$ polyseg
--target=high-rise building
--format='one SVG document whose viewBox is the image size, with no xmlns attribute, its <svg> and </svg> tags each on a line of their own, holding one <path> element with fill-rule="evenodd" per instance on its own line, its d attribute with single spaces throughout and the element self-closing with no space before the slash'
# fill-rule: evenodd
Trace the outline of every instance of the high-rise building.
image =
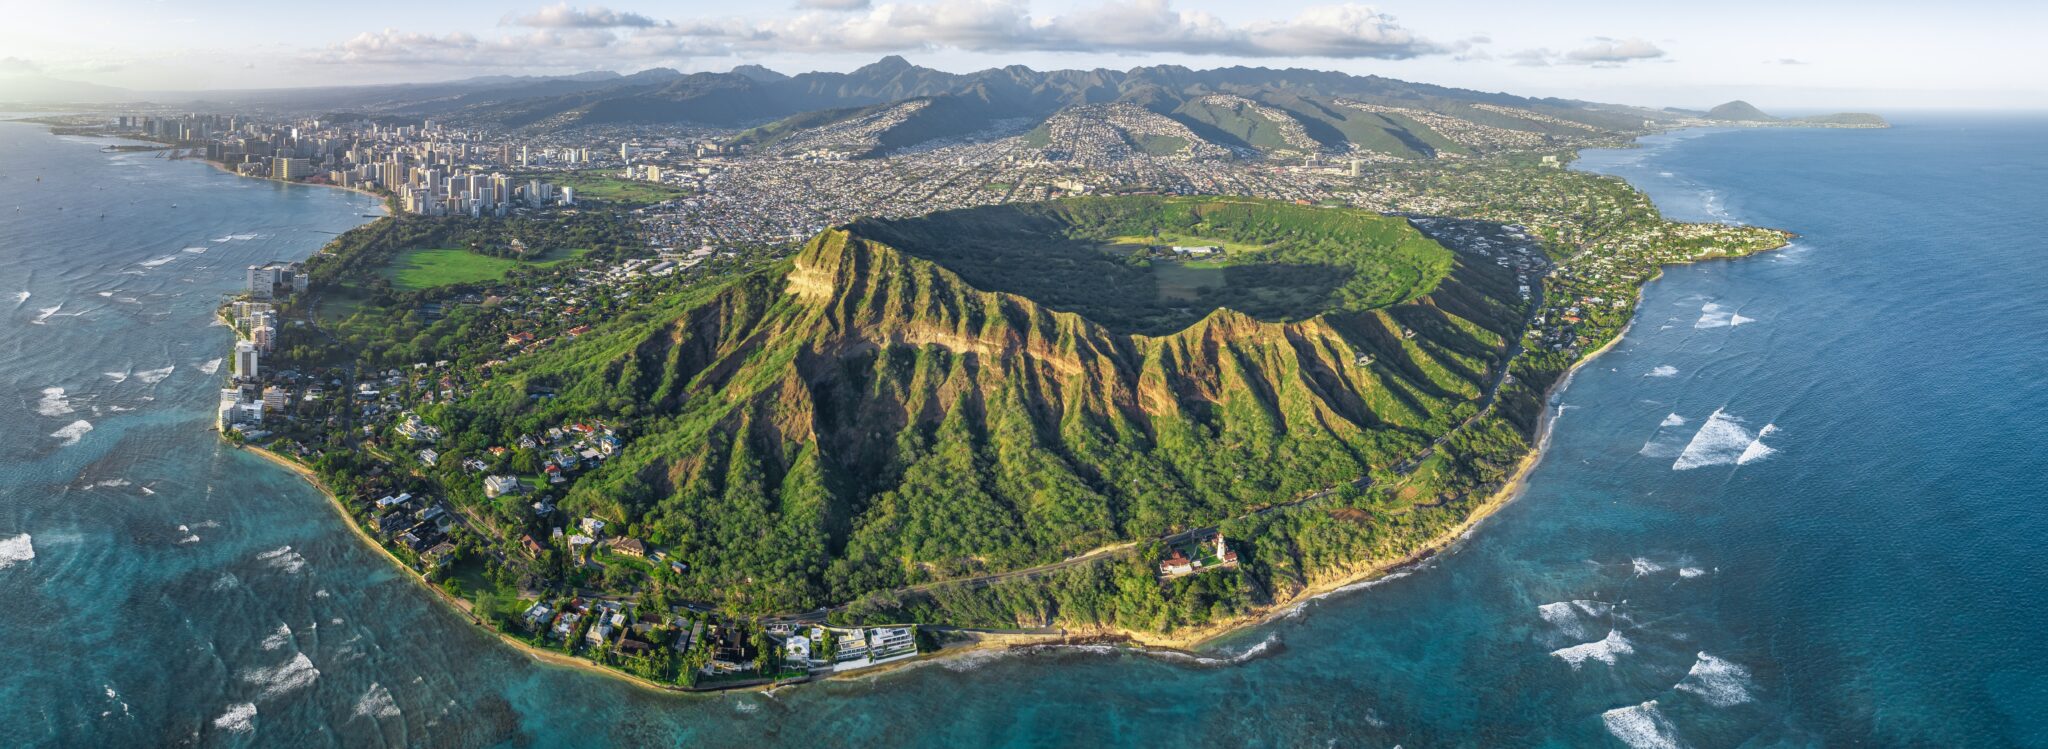
<svg viewBox="0 0 2048 749">
<path fill-rule="evenodd" d="M 259 351 L 253 342 L 243 341 L 236 344 L 234 363 L 235 374 L 238 378 L 255 379 L 259 376 Z"/>
<path fill-rule="evenodd" d="M 272 163 L 272 177 L 281 180 L 291 180 L 302 179 L 313 174 L 312 163 L 308 158 L 275 158 Z"/>
</svg>

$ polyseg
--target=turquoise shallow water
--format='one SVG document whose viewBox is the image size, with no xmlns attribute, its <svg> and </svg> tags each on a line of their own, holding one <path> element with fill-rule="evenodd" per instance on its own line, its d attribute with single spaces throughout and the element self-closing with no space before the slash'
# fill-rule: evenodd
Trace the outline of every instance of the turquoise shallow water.
<svg viewBox="0 0 2048 749">
<path fill-rule="evenodd" d="M 0 538 L 0 745 L 407 746 L 1158 746 L 2048 746 L 2048 513 L 2040 487 L 2048 432 L 2048 120 L 1920 117 L 1887 131 L 1692 132 L 1653 139 L 1642 149 L 1588 154 L 1581 167 L 1627 176 L 1676 217 L 1776 225 L 1804 235 L 1793 248 L 1757 258 L 1677 268 L 1648 288 L 1638 320 L 1620 346 L 1581 372 L 1561 398 L 1550 451 L 1525 493 L 1455 550 L 1404 576 L 1304 605 L 1297 616 L 1232 638 L 1208 661 L 1070 650 L 988 656 L 767 694 L 671 697 L 532 662 L 481 637 L 357 543 L 318 496 L 290 475 L 216 444 L 205 428 L 215 379 L 204 371 L 229 340 L 207 317 L 249 261 L 304 255 L 375 207 L 350 193 L 240 180 L 195 164 L 97 152 L 97 144 L 0 123 L 0 402 Z"/>
</svg>

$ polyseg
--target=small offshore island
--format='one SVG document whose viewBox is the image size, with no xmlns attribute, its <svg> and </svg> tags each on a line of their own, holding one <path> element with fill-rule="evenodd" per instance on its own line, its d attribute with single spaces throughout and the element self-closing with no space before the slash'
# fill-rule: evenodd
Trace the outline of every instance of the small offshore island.
<svg viewBox="0 0 2048 749">
<path fill-rule="evenodd" d="M 950 650 L 1085 641 L 1187 650 L 1319 594 L 1382 575 L 1446 547 L 1507 500 L 1539 455 L 1549 394 L 1624 332 L 1640 288 L 1669 264 L 1738 257 L 1783 246 L 1791 236 L 1775 229 L 1668 221 L 1624 181 L 1565 169 L 1580 147 L 1619 146 L 1648 130 L 1597 127 L 1498 106 L 1543 134 L 1381 111 L 1449 133 L 1428 158 L 1379 158 L 1281 169 L 1244 167 L 1245 152 L 1202 153 L 1199 144 L 1104 152 L 1120 165 L 1098 172 L 1087 127 L 1157 125 L 1129 112 L 1052 121 L 999 142 L 1089 164 L 1038 179 L 980 177 L 968 195 L 921 206 L 884 205 L 816 231 L 721 241 L 664 223 L 662 208 L 702 209 L 708 181 L 674 181 L 676 162 L 737 174 L 787 131 L 756 128 L 733 140 L 671 143 L 655 158 L 621 142 L 617 172 L 590 168 L 590 149 L 567 149 L 569 168 L 504 174 L 514 147 L 478 143 L 479 133 L 349 118 L 198 126 L 242 135 L 167 139 L 243 175 L 320 182 L 386 195 L 393 213 L 342 235 L 310 259 L 249 267 L 245 295 L 221 308 L 238 341 L 218 414 L 222 436 L 295 470 L 324 490 L 361 536 L 474 621 L 534 656 L 676 691 L 760 687 L 860 672 Z M 1232 174 L 1255 198 L 1149 185 L 1147 168 Z M 295 136 L 340 144 L 326 170 L 248 148 L 273 148 Z M 1253 163 L 1302 158 L 1311 147 L 1284 136 Z M 1747 124 L 1869 127 L 1852 118 Z M 1208 101 L 1241 106 L 1240 118 L 1277 117 L 1256 103 Z M 1654 129 L 1723 122 L 1688 113 Z M 126 117 L 107 134 L 147 135 Z M 821 163 L 809 152 L 759 161 Z"/>
</svg>

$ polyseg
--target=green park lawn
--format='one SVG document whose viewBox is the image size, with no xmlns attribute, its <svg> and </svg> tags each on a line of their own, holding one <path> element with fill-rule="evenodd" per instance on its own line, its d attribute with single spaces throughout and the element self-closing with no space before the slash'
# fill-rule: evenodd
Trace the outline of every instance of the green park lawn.
<svg viewBox="0 0 2048 749">
<path fill-rule="evenodd" d="M 576 258 L 585 253 L 587 249 L 551 250 L 534 260 L 516 260 L 479 254 L 462 249 L 440 248 L 423 248 L 402 252 L 384 271 L 397 289 L 411 291 L 463 283 L 475 283 L 502 280 L 511 270 L 522 267 L 548 267 Z"/>
</svg>

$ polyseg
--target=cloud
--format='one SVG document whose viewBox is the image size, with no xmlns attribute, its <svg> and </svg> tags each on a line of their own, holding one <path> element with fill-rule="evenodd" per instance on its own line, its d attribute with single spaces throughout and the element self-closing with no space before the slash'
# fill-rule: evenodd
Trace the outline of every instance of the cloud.
<svg viewBox="0 0 2048 749">
<path fill-rule="evenodd" d="M 26 59 L 11 56 L 0 59 L 0 75 L 27 75 L 39 73 L 42 69 L 35 63 Z"/>
<path fill-rule="evenodd" d="M 1767 60 L 1765 64 L 1790 65 L 1805 65 L 1809 63 L 1793 58 L 1780 58 L 1775 60 Z"/>
<path fill-rule="evenodd" d="M 1540 67 L 1555 65 L 1581 65 L 1597 67 L 1616 67 L 1634 62 L 1665 58 L 1666 52 L 1652 43 L 1639 38 L 1619 39 L 1596 36 L 1587 46 L 1560 53 L 1544 47 L 1519 51 L 1504 56 L 1518 65 Z"/>
<path fill-rule="evenodd" d="M 501 21 L 500 26 L 516 26 L 559 29 L 572 28 L 592 29 L 613 28 L 643 28 L 659 26 L 666 23 L 642 14 L 616 11 L 600 6 L 578 9 L 564 2 L 556 5 L 544 7 L 533 13 L 521 16 L 509 15 Z"/>
<path fill-rule="evenodd" d="M 1563 56 L 1568 62 L 1593 65 L 1617 64 L 1664 57 L 1666 53 L 1655 45 L 1639 38 L 1622 39 L 1598 38 L 1591 45 L 1570 51 Z"/>
<path fill-rule="evenodd" d="M 430 35 L 391 30 L 366 33 L 313 54 L 316 61 L 336 63 L 420 63 L 541 65 L 576 62 L 613 65 L 707 57 L 855 53 L 868 54 L 942 50 L 981 52 L 1067 52 L 1109 54 L 1169 53 L 1263 58 L 1400 59 L 1467 51 L 1483 37 L 1439 45 L 1405 28 L 1392 16 L 1356 3 L 1310 7 L 1287 19 L 1232 23 L 1204 11 L 1175 9 L 1169 0 L 1117 0 L 1061 14 L 1034 15 L 1027 0 L 933 0 L 868 4 L 869 0 L 797 0 L 802 11 L 780 18 L 763 20 L 734 17 L 664 20 L 597 7 L 550 6 L 532 14 L 507 18 L 503 25 L 535 29 L 533 34 L 485 39 L 466 34 Z"/>
</svg>

